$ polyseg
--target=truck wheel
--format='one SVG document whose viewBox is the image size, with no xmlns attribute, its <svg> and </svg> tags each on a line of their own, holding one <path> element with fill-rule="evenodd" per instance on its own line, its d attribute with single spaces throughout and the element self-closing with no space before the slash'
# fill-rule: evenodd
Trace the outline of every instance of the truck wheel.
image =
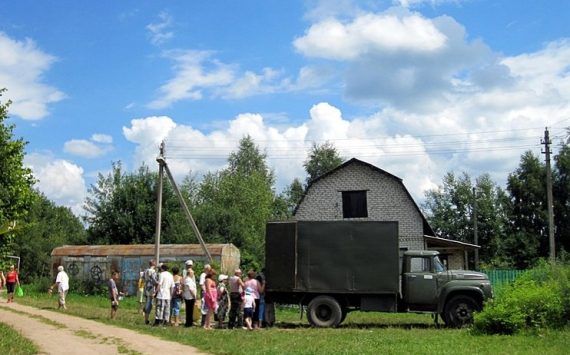
<svg viewBox="0 0 570 355">
<path fill-rule="evenodd" d="M 334 327 L 340 324 L 342 317 L 342 309 L 337 300 L 329 296 L 318 296 L 309 303 L 307 311 L 307 319 L 312 326 L 319 327 Z"/>
<path fill-rule="evenodd" d="M 447 326 L 459 328 L 473 324 L 473 312 L 481 310 L 481 308 L 478 302 L 469 296 L 463 295 L 453 297 L 450 301 L 447 301 L 443 314 L 445 315 L 444 320 Z"/>
</svg>

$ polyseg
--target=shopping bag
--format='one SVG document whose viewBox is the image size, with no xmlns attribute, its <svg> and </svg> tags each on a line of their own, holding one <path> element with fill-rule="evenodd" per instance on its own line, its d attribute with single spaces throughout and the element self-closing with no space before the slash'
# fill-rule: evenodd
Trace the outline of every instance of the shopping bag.
<svg viewBox="0 0 570 355">
<path fill-rule="evenodd" d="M 194 305 L 193 314 L 193 321 L 196 321 L 194 322 L 201 320 L 201 301 L 197 300 Z"/>
<path fill-rule="evenodd" d="M 24 296 L 24 292 L 22 287 L 20 286 L 18 286 L 16 291 L 16 295 L 20 297 L 23 297 Z"/>
</svg>

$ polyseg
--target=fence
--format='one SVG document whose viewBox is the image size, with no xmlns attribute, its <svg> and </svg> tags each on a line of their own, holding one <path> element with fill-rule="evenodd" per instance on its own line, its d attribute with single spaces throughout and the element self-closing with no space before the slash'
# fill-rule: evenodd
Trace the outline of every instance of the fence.
<svg viewBox="0 0 570 355">
<path fill-rule="evenodd" d="M 493 287 L 496 287 L 507 284 L 510 284 L 526 271 L 524 270 L 485 270 L 480 272 L 487 274 Z"/>
</svg>

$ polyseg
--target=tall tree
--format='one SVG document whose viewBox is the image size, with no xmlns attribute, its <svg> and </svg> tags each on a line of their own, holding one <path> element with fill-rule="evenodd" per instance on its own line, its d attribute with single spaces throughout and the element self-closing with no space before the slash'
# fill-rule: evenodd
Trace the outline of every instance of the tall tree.
<svg viewBox="0 0 570 355">
<path fill-rule="evenodd" d="M 23 162 L 25 154 L 24 148 L 28 143 L 21 138 L 15 139 L 13 132 L 15 125 L 9 125 L 5 123 L 8 118 L 8 109 L 11 102 L 9 100 L 4 104 L 0 101 L 0 226 L 19 221 L 27 214 L 30 205 L 34 202 L 35 196 L 32 188 L 36 181 L 32 173 L 31 169 L 24 167 Z M 12 241 L 12 233 L 5 233 L 0 236 L 0 255 L 4 261 L 4 255 L 9 255 L 13 253 L 11 246 Z M 6 90 L 0 88 L 0 98 Z"/>
<path fill-rule="evenodd" d="M 553 186 L 554 208 L 555 235 L 557 248 L 558 252 L 562 249 L 570 252 L 570 148 L 568 144 L 562 143 L 559 152 L 554 158 L 555 162 L 555 169 L 553 173 Z"/>
<path fill-rule="evenodd" d="M 514 173 L 509 174 L 507 185 L 511 205 L 510 209 L 509 224 L 507 228 L 507 237 L 503 242 L 501 248 L 504 255 L 510 259 L 513 265 L 518 268 L 527 268 L 533 265 L 539 257 L 548 257 L 548 213 L 546 197 L 546 166 L 530 150 L 522 154 L 519 166 Z"/>
<path fill-rule="evenodd" d="M 322 144 L 315 143 L 314 141 L 303 164 L 304 168 L 308 175 L 306 179 L 307 183 L 325 173 L 333 169 L 342 164 L 345 159 L 341 157 L 339 152 L 332 142 L 327 141 Z"/>
<path fill-rule="evenodd" d="M 230 154 L 228 161 L 230 166 L 222 171 L 206 174 L 201 185 L 198 195 L 199 205 L 196 212 L 197 224 L 205 238 L 209 241 L 232 243 L 239 248 L 244 256 L 252 257 L 261 263 L 264 251 L 264 245 L 265 223 L 272 217 L 275 196 L 273 191 L 274 173 L 268 166 L 266 162 L 266 154 L 261 152 L 250 137 L 246 136 L 241 140 L 237 151 Z"/>
<path fill-rule="evenodd" d="M 54 248 L 64 245 L 74 245 L 86 243 L 86 234 L 85 229 L 79 218 L 75 216 L 69 208 L 55 205 L 52 201 L 48 200 L 44 194 L 37 193 L 38 197 L 30 207 L 30 211 L 24 218 L 19 229 L 13 233 L 18 241 L 15 246 L 15 253 L 21 257 L 21 280 L 27 283 L 39 277 L 49 277 L 51 272 L 51 265 L 50 254 Z"/>
<path fill-rule="evenodd" d="M 93 244 L 128 244 L 153 243 L 156 226 L 156 210 L 158 173 L 150 171 L 148 166 L 143 165 L 134 172 L 128 173 L 123 171 L 121 163 L 112 163 L 112 172 L 105 176 L 100 173 L 97 183 L 92 185 L 89 191 L 90 195 L 85 200 L 84 208 L 87 213 L 84 217 L 84 221 L 89 225 L 88 232 L 89 242 Z M 165 182 L 163 186 L 163 194 L 161 234 L 161 241 L 165 243 L 177 242 L 184 238 L 175 234 L 174 230 L 183 230 L 174 226 L 179 223 L 186 223 L 183 213 L 178 200 L 169 184 Z"/>
<path fill-rule="evenodd" d="M 449 239 L 470 243 L 474 243 L 474 231 L 473 208 L 476 203 L 477 210 L 478 243 L 481 247 L 479 254 L 480 260 L 486 263 L 496 263 L 501 261 L 500 255 L 496 251 L 505 234 L 506 214 L 505 192 L 486 174 L 479 176 L 473 184 L 471 178 L 466 172 L 457 178 L 453 172 L 449 172 L 444 176 L 442 185 L 438 189 L 428 190 L 425 194 L 426 199 L 422 207 L 430 224 L 438 236 Z M 475 196 L 472 194 L 475 187 Z"/>
</svg>

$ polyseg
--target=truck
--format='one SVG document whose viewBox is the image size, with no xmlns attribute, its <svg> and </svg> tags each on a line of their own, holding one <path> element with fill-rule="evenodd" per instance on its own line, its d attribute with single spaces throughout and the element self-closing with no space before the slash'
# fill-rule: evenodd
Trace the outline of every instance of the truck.
<svg viewBox="0 0 570 355">
<path fill-rule="evenodd" d="M 267 222 L 266 230 L 265 298 L 279 304 L 294 304 L 300 306 L 301 314 L 305 308 L 308 322 L 315 327 L 336 327 L 344 321 L 350 311 L 400 312 L 429 313 L 437 320 L 438 316 L 450 327 L 461 327 L 472 324 L 474 312 L 481 310 L 485 301 L 493 297 L 492 288 L 487 275 L 478 272 L 461 270 L 448 270 L 440 260 L 438 251 L 428 250 L 401 250 L 399 246 L 399 222 L 355 220 L 334 221 L 297 221 Z"/>
</svg>

